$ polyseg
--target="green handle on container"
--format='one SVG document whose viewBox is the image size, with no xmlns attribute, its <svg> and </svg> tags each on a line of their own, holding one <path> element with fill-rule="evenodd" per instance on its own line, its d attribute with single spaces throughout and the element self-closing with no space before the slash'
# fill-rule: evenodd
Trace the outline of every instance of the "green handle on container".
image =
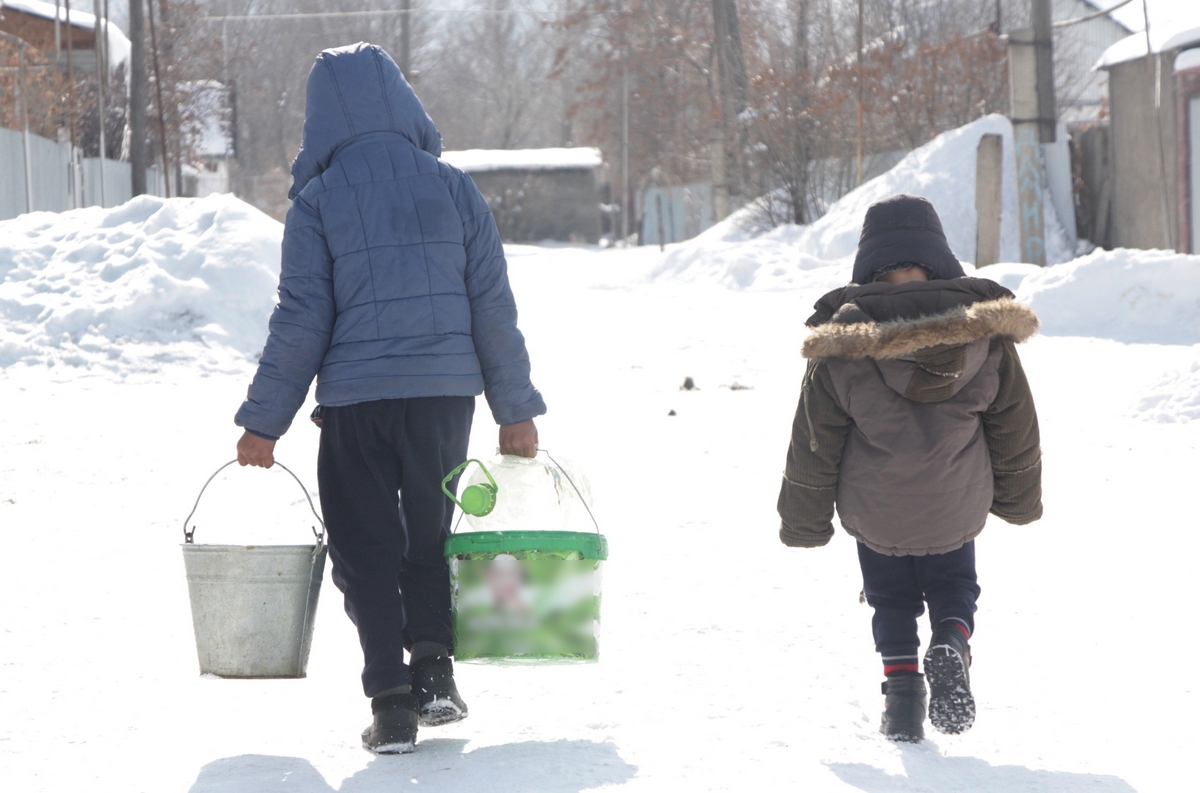
<svg viewBox="0 0 1200 793">
<path fill-rule="evenodd" d="M 473 459 L 468 459 L 449 473 L 442 481 L 442 490 L 464 513 L 477 517 L 482 517 L 491 513 L 496 505 L 498 487 L 493 477 L 481 461 Z M 463 491 L 461 501 L 450 491 L 448 485 L 453 478 L 467 468 L 472 463 L 477 464 L 490 482 L 470 485 Z"/>
</svg>

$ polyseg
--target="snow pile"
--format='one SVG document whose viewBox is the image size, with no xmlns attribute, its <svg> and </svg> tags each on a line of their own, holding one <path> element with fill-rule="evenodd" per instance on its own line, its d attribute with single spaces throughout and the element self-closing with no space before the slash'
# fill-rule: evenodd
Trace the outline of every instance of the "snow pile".
<svg viewBox="0 0 1200 793">
<path fill-rule="evenodd" d="M 975 209 L 976 151 L 983 134 L 1002 135 L 1004 162 L 1002 192 L 1001 261 L 1020 260 L 1012 125 L 1006 118 L 994 114 L 942 135 L 904 157 L 894 168 L 840 198 L 822 218 L 807 226 L 786 225 L 760 236 L 748 230 L 755 209 L 745 207 L 695 238 L 673 247 L 650 277 L 684 282 L 708 281 L 739 289 L 765 290 L 802 287 L 815 282 L 836 284 L 847 282 L 865 214 L 870 204 L 899 193 L 924 196 L 933 203 L 942 221 L 951 249 L 963 263 L 975 260 L 977 220 Z M 1051 200 L 1044 201 L 1045 236 L 1049 263 L 1070 261 L 1075 254 Z M 824 266 L 835 268 L 838 275 L 826 271 L 815 277 L 812 272 Z"/>
<path fill-rule="evenodd" d="M 755 237 L 740 231 L 734 216 L 689 241 L 674 246 L 649 273 L 650 279 L 680 283 L 709 283 L 737 290 L 770 291 L 810 289 L 825 292 L 850 280 L 851 260 L 827 261 L 807 254 L 797 247 L 797 240 L 803 232 L 803 226 L 785 225 Z"/>
<path fill-rule="evenodd" d="M 114 209 L 90 208 L 62 213 L 37 212 L 0 223 L 0 369 L 17 363 L 95 367 L 123 374 L 154 369 L 169 361 L 193 362 L 205 370 L 238 368 L 261 351 L 278 281 L 282 225 L 250 206 L 226 194 L 197 199 L 163 199 L 144 195 Z"/>
<path fill-rule="evenodd" d="M 977 219 L 975 209 L 976 151 L 984 134 L 999 134 L 1003 140 L 1002 215 L 1000 261 L 1020 261 L 1020 251 L 1012 124 L 1001 115 L 991 115 L 939 136 L 909 154 L 888 172 L 864 184 L 835 203 L 823 217 L 806 227 L 798 242 L 800 248 L 820 258 L 831 259 L 854 255 L 864 216 L 869 206 L 890 196 L 903 193 L 925 197 L 933 204 L 940 217 L 951 248 L 959 260 L 975 262 Z M 1044 218 L 1047 261 L 1052 264 L 1071 260 L 1075 253 L 1045 189 Z"/>
<path fill-rule="evenodd" d="M 1033 308 L 1041 318 L 1043 335 L 1103 337 L 1122 342 L 1191 345 L 1200 343 L 1200 256 L 1190 256 L 1167 251 L 1118 250 L 1098 251 L 1069 263 L 1043 269 L 1034 268 L 1015 287 L 1017 299 Z M 1012 277 L 1020 273 L 1010 264 L 1009 270 L 996 272 Z M 980 269 L 979 275 L 991 277 L 995 267 Z"/>
</svg>

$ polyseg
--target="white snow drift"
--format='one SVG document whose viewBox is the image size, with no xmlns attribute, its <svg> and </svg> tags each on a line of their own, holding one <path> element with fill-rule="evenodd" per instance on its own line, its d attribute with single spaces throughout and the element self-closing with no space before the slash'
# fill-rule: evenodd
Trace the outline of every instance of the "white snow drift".
<svg viewBox="0 0 1200 793">
<path fill-rule="evenodd" d="M 154 368 L 166 361 L 192 361 L 203 369 L 226 369 L 257 354 L 266 339 L 265 321 L 273 308 L 278 277 L 282 225 L 245 203 L 228 195 L 194 199 L 164 199 L 144 196 L 112 209 L 91 208 L 62 213 L 37 212 L 0 223 L 0 368 L 19 363 L 100 368 L 122 374 Z"/>
<path fill-rule="evenodd" d="M 811 279 L 795 273 L 796 262 L 801 270 L 810 270 L 822 261 L 839 262 L 853 258 L 867 207 L 881 199 L 901 193 L 923 196 L 930 200 L 940 215 L 951 249 L 962 262 L 975 262 L 977 219 L 975 209 L 976 153 L 982 135 L 995 134 L 1002 136 L 1004 162 L 1011 165 L 1014 156 L 1012 125 L 1006 117 L 991 115 L 939 136 L 905 156 L 894 168 L 842 197 L 819 219 L 807 226 L 784 226 L 760 236 L 744 230 L 753 224 L 755 209 L 745 208 L 692 240 L 676 245 L 652 273 L 653 278 L 714 281 L 734 288 L 757 289 L 803 288 Z M 1001 261 L 1016 261 L 1020 258 L 1015 166 L 1002 169 Z M 1076 255 L 1051 201 L 1043 202 L 1047 261 L 1053 264 L 1068 261 Z"/>
</svg>

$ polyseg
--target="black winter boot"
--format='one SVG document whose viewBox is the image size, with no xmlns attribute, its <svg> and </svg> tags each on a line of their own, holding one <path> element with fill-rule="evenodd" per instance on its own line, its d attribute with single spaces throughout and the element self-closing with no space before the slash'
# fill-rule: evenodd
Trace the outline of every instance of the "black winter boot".
<svg viewBox="0 0 1200 793">
<path fill-rule="evenodd" d="M 963 733 L 972 727 L 976 713 L 975 702 L 970 688 L 969 669 L 971 659 L 967 638 L 955 621 L 947 620 L 936 627 L 924 660 L 924 667 L 931 691 L 930 706 L 930 718 L 933 725 L 939 732 L 950 734 Z"/>
<path fill-rule="evenodd" d="M 882 683 L 882 692 L 885 696 L 885 705 L 880 732 L 891 740 L 917 743 L 924 738 L 923 724 L 926 716 L 926 704 L 927 692 L 924 678 L 918 673 L 900 673 L 891 675 Z"/>
<path fill-rule="evenodd" d="M 413 681 L 412 686 L 419 704 L 420 724 L 424 726 L 437 726 L 456 722 L 466 718 L 468 714 L 468 709 L 458 692 L 453 675 L 453 663 L 447 655 L 421 657 L 411 664 Z"/>
<path fill-rule="evenodd" d="M 362 732 L 363 748 L 379 754 L 392 754 L 409 753 L 414 751 L 418 727 L 418 701 L 412 693 L 400 693 L 372 698 L 373 723 Z"/>
</svg>

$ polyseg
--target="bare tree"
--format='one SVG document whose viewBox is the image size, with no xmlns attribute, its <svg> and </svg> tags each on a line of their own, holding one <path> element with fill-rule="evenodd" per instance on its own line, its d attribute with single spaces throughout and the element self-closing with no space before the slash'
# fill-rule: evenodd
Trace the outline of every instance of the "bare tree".
<svg viewBox="0 0 1200 793">
<path fill-rule="evenodd" d="M 554 62 L 556 32 L 549 18 L 535 12 L 546 4 L 504 0 L 470 6 L 480 13 L 466 14 L 461 22 L 431 43 L 421 77 L 421 93 L 428 110 L 442 132 L 447 148 L 514 148 L 562 144 L 562 120 L 565 115 L 561 94 L 548 81 Z"/>
</svg>

